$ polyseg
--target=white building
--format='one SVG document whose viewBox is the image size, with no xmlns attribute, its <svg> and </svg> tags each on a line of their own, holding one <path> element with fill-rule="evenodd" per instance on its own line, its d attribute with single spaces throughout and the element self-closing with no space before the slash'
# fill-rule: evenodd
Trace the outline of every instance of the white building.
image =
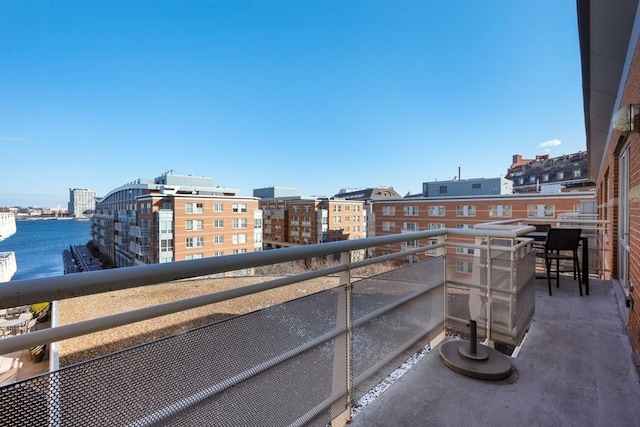
<svg viewBox="0 0 640 427">
<path fill-rule="evenodd" d="M 96 194 L 93 190 L 78 188 L 69 189 L 70 195 L 70 200 L 68 206 L 68 215 L 74 217 L 82 217 L 86 215 L 86 213 L 93 213 L 96 206 Z"/>
</svg>

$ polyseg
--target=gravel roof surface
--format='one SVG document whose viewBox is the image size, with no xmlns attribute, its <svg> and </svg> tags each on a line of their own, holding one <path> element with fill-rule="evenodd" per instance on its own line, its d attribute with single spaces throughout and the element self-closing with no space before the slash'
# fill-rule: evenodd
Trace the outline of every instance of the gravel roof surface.
<svg viewBox="0 0 640 427">
<path fill-rule="evenodd" d="M 124 348 L 158 339 L 226 318 L 246 313 L 318 292 L 338 285 L 338 277 L 323 277 L 255 294 L 151 319 L 59 342 L 60 365 L 65 366 L 110 353 Z M 229 278 L 196 279 L 155 285 L 63 300 L 59 302 L 59 326 L 150 306 L 230 289 L 274 279 L 276 277 L 239 277 Z"/>
</svg>

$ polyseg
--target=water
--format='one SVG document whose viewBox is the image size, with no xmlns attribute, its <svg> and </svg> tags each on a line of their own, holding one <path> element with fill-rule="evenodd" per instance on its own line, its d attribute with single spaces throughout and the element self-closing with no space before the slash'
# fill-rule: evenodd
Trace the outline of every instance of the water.
<svg viewBox="0 0 640 427">
<path fill-rule="evenodd" d="M 66 220 L 28 220 L 24 221 L 16 221 L 16 233 L 0 243 L 0 252 L 15 252 L 17 271 L 11 280 L 19 280 L 54 276 L 64 274 L 64 268 L 62 256 L 63 250 L 68 249 L 70 245 L 84 245 L 91 240 L 91 221 Z"/>
</svg>

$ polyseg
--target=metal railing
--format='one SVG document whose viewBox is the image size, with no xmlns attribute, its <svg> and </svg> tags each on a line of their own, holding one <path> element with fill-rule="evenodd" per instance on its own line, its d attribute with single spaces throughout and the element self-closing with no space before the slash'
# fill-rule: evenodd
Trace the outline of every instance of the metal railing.
<svg viewBox="0 0 640 427">
<path fill-rule="evenodd" d="M 56 425 L 214 425 L 321 425 L 340 417 L 348 419 L 349 404 L 368 391 L 366 384 L 408 348 L 443 336 L 445 327 L 475 316 L 485 324 L 487 339 L 518 340 L 533 315 L 530 296 L 532 282 L 527 274 L 533 265 L 528 248 L 529 239 L 522 238 L 532 227 L 497 226 L 486 230 L 443 229 L 210 258 L 12 282 L 0 288 L 0 309 L 43 301 L 52 301 L 229 272 L 317 257 L 340 258 L 334 265 L 236 288 L 34 332 L 0 340 L 0 354 L 75 337 L 316 278 L 337 275 L 339 286 L 311 295 L 67 367 L 34 378 L 0 388 L 0 427 L 29 419 L 29 424 Z M 427 241 L 437 239 L 439 243 L 353 262 L 352 252 L 409 241 Z M 428 250 L 437 252 L 437 256 L 366 278 L 355 278 L 354 271 L 374 264 L 404 261 Z M 473 255 L 447 253 L 448 247 L 473 247 Z M 447 236 L 473 237 L 475 244 L 447 242 Z"/>
<path fill-rule="evenodd" d="M 564 227 L 581 228 L 583 235 L 588 236 L 588 253 L 589 261 L 588 266 L 589 274 L 595 278 L 604 279 L 609 279 L 611 274 L 611 266 L 608 261 L 611 257 L 609 253 L 612 251 L 612 245 L 611 222 L 607 220 L 601 220 L 594 214 L 567 213 L 560 215 L 556 218 L 522 218 L 486 223 L 475 227 L 478 228 L 490 228 L 493 226 L 523 226 L 531 224 L 546 224 L 555 227 Z M 582 254 L 579 252 L 580 263 L 582 263 Z"/>
</svg>

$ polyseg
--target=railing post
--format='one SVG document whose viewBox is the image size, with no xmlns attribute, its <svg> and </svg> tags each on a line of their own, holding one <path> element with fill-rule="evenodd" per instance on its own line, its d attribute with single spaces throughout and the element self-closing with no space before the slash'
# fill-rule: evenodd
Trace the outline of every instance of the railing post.
<svg viewBox="0 0 640 427">
<path fill-rule="evenodd" d="M 340 263 L 345 265 L 349 268 L 340 273 L 339 280 L 340 286 L 345 286 L 345 292 L 341 292 L 338 299 L 337 320 L 337 325 L 345 324 L 346 328 L 346 340 L 336 339 L 332 388 L 333 393 L 340 392 L 345 385 L 342 381 L 346 373 L 346 409 L 339 416 L 332 420 L 331 427 L 341 427 L 352 420 L 350 416 L 352 403 L 352 365 L 351 361 L 352 349 L 352 286 L 350 266 L 351 262 L 351 253 L 349 251 L 340 253 Z M 342 409 L 342 401 L 338 401 L 335 405 L 337 410 Z M 345 355 L 345 360 L 340 356 Z"/>
<path fill-rule="evenodd" d="M 487 247 L 487 261 L 486 266 L 487 282 L 486 294 L 487 292 L 486 317 L 486 345 L 491 348 L 495 347 L 491 335 L 492 323 L 492 306 L 493 302 L 492 297 L 492 276 L 491 272 L 492 268 L 491 245 L 491 237 L 487 235 L 486 239 Z"/>
</svg>

